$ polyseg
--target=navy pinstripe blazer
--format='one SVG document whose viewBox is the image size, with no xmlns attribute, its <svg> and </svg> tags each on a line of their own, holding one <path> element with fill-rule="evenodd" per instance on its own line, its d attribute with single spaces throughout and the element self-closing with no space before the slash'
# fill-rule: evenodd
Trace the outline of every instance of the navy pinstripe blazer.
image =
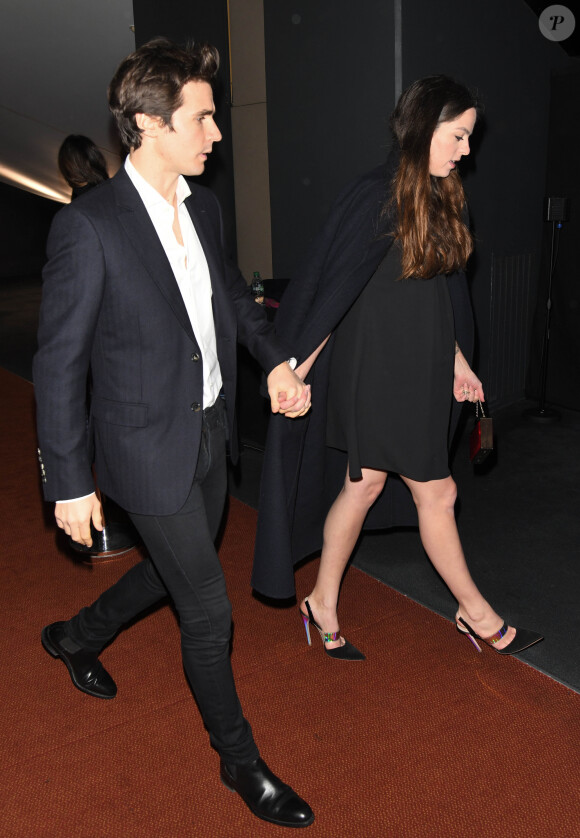
<svg viewBox="0 0 580 838">
<path fill-rule="evenodd" d="M 123 168 L 112 178 L 61 210 L 54 219 L 48 242 L 48 262 L 43 273 L 43 295 L 34 368 L 39 446 L 44 494 L 48 501 L 88 495 L 95 488 L 86 441 L 86 380 L 90 368 L 92 382 L 90 423 L 94 432 L 96 474 L 100 489 L 125 509 L 140 514 L 171 514 L 180 508 L 188 495 L 197 460 L 202 425 L 203 360 L 175 278 L 145 206 Z M 218 357 L 223 377 L 232 457 L 238 457 L 235 428 L 236 340 L 243 342 L 267 373 L 291 354 L 277 338 L 263 311 L 252 300 L 242 275 L 225 254 L 220 207 L 212 191 L 194 184 L 186 203 L 206 256 L 211 277 Z"/>
</svg>

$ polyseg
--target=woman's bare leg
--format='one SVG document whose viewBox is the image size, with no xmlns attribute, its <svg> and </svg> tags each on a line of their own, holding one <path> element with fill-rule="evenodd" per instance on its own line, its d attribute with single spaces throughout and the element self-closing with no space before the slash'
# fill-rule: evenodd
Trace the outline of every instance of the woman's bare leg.
<svg viewBox="0 0 580 838">
<path fill-rule="evenodd" d="M 490 637 L 502 627 L 503 621 L 484 598 L 473 581 L 466 563 L 456 524 L 454 507 L 456 498 L 456 486 L 452 477 L 425 482 L 418 482 L 401 476 L 411 491 L 417 508 L 420 534 L 423 546 L 432 563 L 458 601 L 458 616 L 462 616 L 482 638 Z M 515 637 L 515 629 L 510 627 L 504 637 L 494 645 L 498 649 L 504 648 Z"/>
<path fill-rule="evenodd" d="M 318 574 L 315 586 L 308 598 L 314 617 L 325 633 L 338 631 L 337 605 L 340 586 L 344 571 L 359 536 L 368 511 L 380 494 L 385 484 L 387 473 L 384 471 L 362 468 L 362 478 L 352 481 L 347 473 L 344 485 L 327 515 L 323 533 L 323 545 Z M 325 644 L 330 649 L 342 645 L 345 641 L 342 639 Z M 301 607 L 305 613 L 304 601 Z"/>
</svg>

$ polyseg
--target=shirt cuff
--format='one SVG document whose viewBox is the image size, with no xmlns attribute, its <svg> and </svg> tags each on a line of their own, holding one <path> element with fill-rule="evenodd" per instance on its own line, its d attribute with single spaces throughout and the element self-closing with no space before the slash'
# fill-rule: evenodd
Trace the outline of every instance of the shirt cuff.
<svg viewBox="0 0 580 838">
<path fill-rule="evenodd" d="M 77 498 L 56 501 L 56 503 L 70 503 L 84 499 L 90 497 L 96 493 L 94 492 L 91 493 Z"/>
</svg>

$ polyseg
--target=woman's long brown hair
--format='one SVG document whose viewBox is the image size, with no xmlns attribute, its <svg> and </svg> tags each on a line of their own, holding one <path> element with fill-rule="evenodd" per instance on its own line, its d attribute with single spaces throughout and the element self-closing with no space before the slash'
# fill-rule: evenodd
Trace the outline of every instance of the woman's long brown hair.
<svg viewBox="0 0 580 838">
<path fill-rule="evenodd" d="M 431 138 L 438 124 L 453 120 L 470 108 L 480 109 L 477 101 L 468 89 L 445 76 L 432 76 L 415 82 L 403 93 L 391 118 L 391 126 L 401 151 L 400 162 L 393 179 L 390 206 L 394 210 L 395 224 L 393 234 L 401 249 L 402 278 L 418 277 L 427 278 L 464 268 L 473 248 L 472 236 L 465 222 L 465 195 L 459 175 L 453 170 L 447 178 L 430 176 L 429 169 Z"/>
</svg>

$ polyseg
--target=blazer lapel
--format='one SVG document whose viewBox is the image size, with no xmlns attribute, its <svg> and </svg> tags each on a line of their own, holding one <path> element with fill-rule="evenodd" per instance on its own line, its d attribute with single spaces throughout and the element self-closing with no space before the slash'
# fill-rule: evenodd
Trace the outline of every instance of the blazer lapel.
<svg viewBox="0 0 580 838">
<path fill-rule="evenodd" d="M 195 196 L 194 187 L 190 196 L 186 199 L 185 203 L 197 233 L 207 261 L 212 285 L 212 289 L 215 294 L 216 288 L 216 277 L 220 275 L 220 269 L 219 258 L 214 244 L 215 234 L 205 208 L 200 205 Z"/>
<path fill-rule="evenodd" d="M 191 338 L 195 340 L 190 320 L 171 266 L 151 220 L 137 191 L 122 167 L 113 179 L 116 196 L 119 222 L 133 246 L 136 255 L 152 280 L 164 296 L 179 322 Z"/>
<path fill-rule="evenodd" d="M 185 202 L 199 239 L 207 261 L 212 289 L 212 302 L 216 334 L 223 329 L 227 329 L 227 318 L 226 313 L 228 309 L 225 298 L 225 292 L 222 277 L 221 251 L 217 250 L 215 240 L 216 236 L 215 229 L 205 209 L 196 197 L 196 190 L 192 185 L 192 193 Z"/>
</svg>

